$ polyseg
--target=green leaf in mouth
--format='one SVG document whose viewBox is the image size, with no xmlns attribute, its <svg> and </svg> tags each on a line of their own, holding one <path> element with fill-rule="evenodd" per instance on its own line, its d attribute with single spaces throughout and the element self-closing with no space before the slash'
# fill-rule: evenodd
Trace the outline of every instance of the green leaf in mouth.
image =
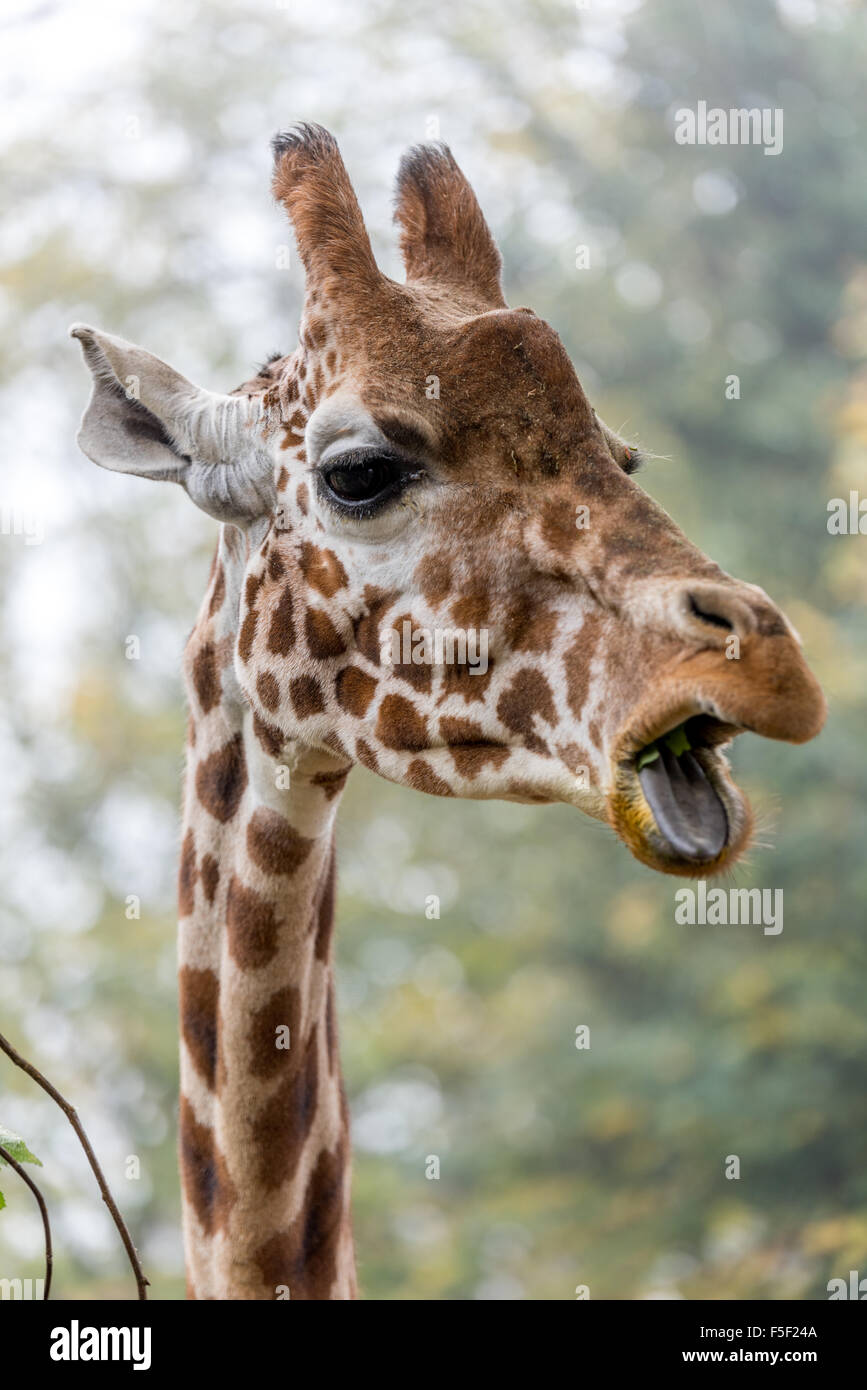
<svg viewBox="0 0 867 1390">
<path fill-rule="evenodd" d="M 639 772 L 645 766 L 658 759 L 659 755 L 659 749 L 655 744 L 651 744 L 642 750 L 639 754 L 636 761 L 636 768 Z"/>
<path fill-rule="evenodd" d="M 686 732 L 685 724 L 682 724 L 669 731 L 661 740 L 656 741 L 640 751 L 636 759 L 636 770 L 639 771 L 644 767 L 655 761 L 660 756 L 659 743 L 663 742 L 677 758 L 692 748 Z"/>
<path fill-rule="evenodd" d="M 686 733 L 685 724 L 681 724 L 669 732 L 665 737 L 664 741 L 673 754 L 677 757 L 690 750 L 691 746 L 689 739 Z"/>
</svg>

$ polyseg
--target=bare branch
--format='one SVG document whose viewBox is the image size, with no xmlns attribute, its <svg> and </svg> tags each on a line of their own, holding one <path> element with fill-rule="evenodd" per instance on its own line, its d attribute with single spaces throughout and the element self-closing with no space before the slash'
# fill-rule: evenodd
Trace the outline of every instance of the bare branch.
<svg viewBox="0 0 867 1390">
<path fill-rule="evenodd" d="M 115 1202 L 86 1133 L 73 1106 L 66 1100 L 38 1069 L 21 1055 L 4 1036 L 0 1033 L 0 1049 L 48 1094 L 63 1111 L 75 1132 L 84 1151 L 99 1187 L 102 1198 L 109 1210 L 122 1241 L 135 1277 L 139 1301 L 146 1301 L 149 1282 L 143 1272 L 138 1256 L 123 1218 Z"/>
<path fill-rule="evenodd" d="M 46 1269 L 44 1283 L 43 1300 L 48 1300 L 50 1292 L 53 1266 L 53 1255 L 50 1226 L 47 1207 L 39 1187 L 16 1159 L 0 1144 L 0 1156 L 19 1176 L 31 1190 L 38 1204 L 44 1228 Z"/>
</svg>

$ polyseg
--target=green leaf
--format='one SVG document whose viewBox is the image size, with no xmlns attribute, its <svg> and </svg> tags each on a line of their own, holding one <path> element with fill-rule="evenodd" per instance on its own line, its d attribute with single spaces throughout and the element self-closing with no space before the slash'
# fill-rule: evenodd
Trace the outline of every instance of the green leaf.
<svg viewBox="0 0 867 1390">
<path fill-rule="evenodd" d="M 681 724 L 670 731 L 664 738 L 664 743 L 677 758 L 692 748 L 685 730 L 685 724 Z M 636 760 L 636 768 L 639 771 L 660 757 L 658 743 L 649 745 L 640 752 Z"/>
<path fill-rule="evenodd" d="M 673 729 L 666 736 L 665 741 L 668 747 L 677 758 L 692 747 L 687 736 L 684 725 L 680 725 Z"/>
<path fill-rule="evenodd" d="M 0 1211 L 6 1206 L 5 1198 L 1 1190 L 0 1192 Z"/>
<path fill-rule="evenodd" d="M 0 1124 L 0 1145 L 19 1163 L 27 1162 L 38 1166 L 42 1166 L 41 1160 L 32 1153 L 23 1139 Z M 0 1165 L 7 1167 L 5 1159 L 0 1158 Z"/>
</svg>

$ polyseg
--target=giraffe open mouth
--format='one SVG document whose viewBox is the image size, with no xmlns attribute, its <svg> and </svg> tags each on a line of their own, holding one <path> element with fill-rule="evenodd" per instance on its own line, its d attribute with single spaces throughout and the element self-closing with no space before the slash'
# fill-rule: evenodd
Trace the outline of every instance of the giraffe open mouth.
<svg viewBox="0 0 867 1390">
<path fill-rule="evenodd" d="M 658 829 L 675 852 L 686 859 L 702 862 L 713 861 L 721 854 L 728 841 L 729 829 L 725 803 L 692 744 L 688 725 L 692 720 L 678 725 L 657 741 L 641 750 L 636 759 L 636 770 L 644 797 L 651 809 Z"/>
<path fill-rule="evenodd" d="M 732 863 L 750 837 L 751 817 L 746 800 L 731 778 L 721 747 L 744 729 L 706 713 L 693 714 L 674 722 L 671 718 L 649 739 L 645 732 L 628 740 L 621 751 L 609 812 L 612 824 L 638 859 L 665 872 L 695 876 L 718 872 Z"/>
</svg>

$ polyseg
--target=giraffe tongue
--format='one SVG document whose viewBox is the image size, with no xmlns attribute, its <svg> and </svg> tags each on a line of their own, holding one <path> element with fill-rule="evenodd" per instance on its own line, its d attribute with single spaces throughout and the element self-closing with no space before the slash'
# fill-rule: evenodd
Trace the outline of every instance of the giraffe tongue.
<svg viewBox="0 0 867 1390">
<path fill-rule="evenodd" d="M 676 852 L 684 858 L 700 861 L 710 861 L 717 857 L 725 845 L 728 835 L 728 823 L 724 806 L 697 759 L 689 750 L 677 757 L 664 743 L 659 745 L 659 757 L 641 768 L 638 774 L 644 796 L 652 810 L 659 830 Z"/>
</svg>

